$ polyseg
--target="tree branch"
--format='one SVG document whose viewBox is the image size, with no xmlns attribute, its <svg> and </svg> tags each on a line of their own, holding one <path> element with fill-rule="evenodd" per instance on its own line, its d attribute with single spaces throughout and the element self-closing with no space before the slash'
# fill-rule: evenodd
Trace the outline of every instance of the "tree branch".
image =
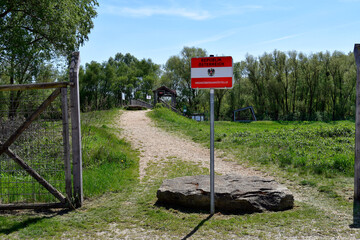
<svg viewBox="0 0 360 240">
<path fill-rule="evenodd" d="M 8 8 L 10 9 L 4 10 L 6 11 L 0 14 L 0 18 L 2 18 L 6 16 L 6 15 L 12 11 L 12 8 Z"/>
<path fill-rule="evenodd" d="M 44 37 L 39 37 L 41 38 L 37 38 L 30 42 L 29 45 L 31 45 L 35 43 L 44 39 Z"/>
<path fill-rule="evenodd" d="M 35 41 L 30 42 L 30 44 L 32 44 L 42 39 L 45 39 L 51 42 L 53 41 L 53 38 L 49 37 L 49 36 L 42 32 L 40 32 L 34 29 L 30 28 L 26 26 L 21 26 L 21 28 L 22 28 L 29 31 L 30 32 L 34 33 L 32 34 L 37 34 L 41 36 L 41 37 L 34 40 Z"/>
</svg>

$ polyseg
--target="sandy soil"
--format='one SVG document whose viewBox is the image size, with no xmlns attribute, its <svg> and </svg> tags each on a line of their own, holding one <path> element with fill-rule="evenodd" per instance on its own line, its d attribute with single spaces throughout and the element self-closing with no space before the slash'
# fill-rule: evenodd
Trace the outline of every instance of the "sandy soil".
<svg viewBox="0 0 360 240">
<path fill-rule="evenodd" d="M 160 163 L 170 157 L 192 162 L 199 164 L 204 167 L 209 168 L 210 156 L 210 150 L 198 144 L 184 138 L 181 138 L 157 127 L 146 114 L 147 111 L 125 111 L 118 120 L 119 125 L 123 130 L 123 136 L 131 143 L 134 148 L 139 149 L 141 153 L 140 160 L 140 180 L 146 175 L 146 169 L 149 163 Z M 231 157 L 219 151 L 215 151 L 215 172 L 222 174 L 233 173 L 245 175 L 260 175 L 260 173 L 254 170 L 247 168 L 245 168 L 240 165 L 230 161 Z"/>
</svg>

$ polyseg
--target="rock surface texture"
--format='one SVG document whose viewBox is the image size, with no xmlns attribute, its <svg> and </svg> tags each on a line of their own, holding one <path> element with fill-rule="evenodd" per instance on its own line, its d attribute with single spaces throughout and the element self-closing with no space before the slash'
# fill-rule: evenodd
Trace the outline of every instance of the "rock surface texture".
<svg viewBox="0 0 360 240">
<path fill-rule="evenodd" d="M 281 211 L 293 208 L 294 202 L 294 198 L 292 194 L 286 187 L 279 184 L 271 179 L 262 178 L 257 176 L 225 175 L 215 176 L 215 210 L 228 213 L 248 213 L 268 211 Z M 167 205 L 175 207 L 182 207 L 196 209 L 210 209 L 210 180 L 209 176 L 202 175 L 198 176 L 188 176 L 165 180 L 157 192 L 158 204 Z"/>
</svg>

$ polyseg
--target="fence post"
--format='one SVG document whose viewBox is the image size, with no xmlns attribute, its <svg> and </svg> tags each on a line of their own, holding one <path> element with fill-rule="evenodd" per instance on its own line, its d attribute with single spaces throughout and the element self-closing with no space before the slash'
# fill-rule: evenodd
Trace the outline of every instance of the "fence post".
<svg viewBox="0 0 360 240">
<path fill-rule="evenodd" d="M 360 95 L 360 44 L 355 44 L 354 49 L 354 53 L 357 69 L 357 73 L 356 94 L 356 109 L 355 136 L 355 166 L 354 185 L 354 200 L 358 202 L 360 201 L 360 147 Z"/>
<path fill-rule="evenodd" d="M 64 155 L 65 177 L 65 187 L 68 201 L 72 199 L 72 195 L 71 172 L 70 152 L 69 133 L 69 129 L 68 108 L 68 101 L 67 97 L 68 97 L 67 93 L 68 89 L 66 88 L 61 88 L 62 100 L 61 98 L 62 107 L 62 111 L 63 131 L 63 135 Z"/>
<path fill-rule="evenodd" d="M 79 85 L 79 78 L 80 56 L 80 52 L 73 52 L 71 59 L 70 68 L 69 70 L 71 87 L 70 88 L 70 100 L 71 114 L 72 136 L 72 145 L 73 167 L 73 181 L 74 189 L 73 194 L 75 202 L 74 203 L 76 207 L 82 207 L 83 197 L 82 170 L 82 163 L 81 140 L 80 110 Z"/>
</svg>

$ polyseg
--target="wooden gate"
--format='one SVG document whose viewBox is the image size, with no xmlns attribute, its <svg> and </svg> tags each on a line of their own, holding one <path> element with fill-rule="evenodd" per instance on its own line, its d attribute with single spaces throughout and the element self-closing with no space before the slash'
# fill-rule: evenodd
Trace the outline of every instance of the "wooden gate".
<svg viewBox="0 0 360 240">
<path fill-rule="evenodd" d="M 81 137 L 79 101 L 78 76 L 79 64 L 79 52 L 74 52 L 70 67 L 70 82 L 43 83 L 19 85 L 0 85 L 0 209 L 31 209 L 48 207 L 53 208 L 81 207 L 83 199 L 82 182 Z M 70 92 L 70 107 L 68 103 L 68 92 Z"/>
</svg>

